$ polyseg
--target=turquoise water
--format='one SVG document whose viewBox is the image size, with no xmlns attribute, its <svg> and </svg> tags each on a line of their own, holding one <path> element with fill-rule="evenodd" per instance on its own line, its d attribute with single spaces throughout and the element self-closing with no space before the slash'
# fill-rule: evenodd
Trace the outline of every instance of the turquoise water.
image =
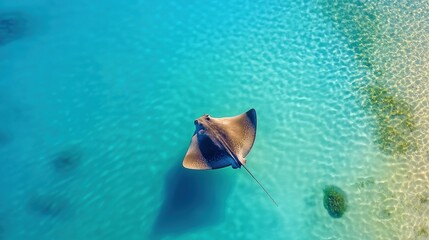
<svg viewBox="0 0 429 240">
<path fill-rule="evenodd" d="M 374 122 L 361 107 L 361 100 L 352 87 L 367 74 L 357 64 L 345 38 L 321 12 L 323 6 L 317 1 L 189 1 L 42 1 L 3 0 L 0 4 L 0 12 L 12 12 L 24 18 L 26 30 L 0 46 L 0 154 L 1 158 L 0 239 L 289 239 L 375 239 L 383 230 L 373 229 L 373 220 L 380 216 L 366 211 L 376 190 L 370 188 L 369 193 L 355 187 L 361 181 L 382 175 L 383 158 L 372 142 L 371 130 Z M 263 192 L 243 170 L 229 168 L 212 171 L 193 171 L 182 169 L 181 163 L 194 129 L 193 120 L 206 112 L 217 118 L 236 115 L 255 107 L 258 115 L 258 130 L 255 144 L 247 159 L 249 168 L 278 202 L 279 207 L 275 207 Z M 323 206 L 323 187 L 331 184 L 339 186 L 346 192 L 350 207 L 342 219 L 332 219 Z M 71 157 L 69 162 L 55 162 L 61 154 Z"/>
</svg>

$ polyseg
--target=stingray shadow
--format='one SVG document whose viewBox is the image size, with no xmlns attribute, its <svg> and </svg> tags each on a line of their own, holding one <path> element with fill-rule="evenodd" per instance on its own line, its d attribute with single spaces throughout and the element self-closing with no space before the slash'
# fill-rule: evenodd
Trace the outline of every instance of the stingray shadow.
<svg viewBox="0 0 429 240">
<path fill-rule="evenodd" d="M 178 235 L 197 229 L 214 225 L 219 223 L 224 219 L 226 206 L 225 205 L 226 200 L 232 189 L 234 182 L 230 169 L 210 170 L 205 170 L 201 171 L 185 169 L 179 160 L 177 165 L 173 166 L 166 175 L 164 186 L 165 190 L 163 203 L 153 226 L 151 239 L 173 234 Z"/>
</svg>

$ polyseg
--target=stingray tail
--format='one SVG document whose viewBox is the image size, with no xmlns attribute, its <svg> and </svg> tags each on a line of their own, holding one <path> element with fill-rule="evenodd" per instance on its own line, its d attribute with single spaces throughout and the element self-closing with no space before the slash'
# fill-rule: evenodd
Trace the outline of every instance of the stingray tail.
<svg viewBox="0 0 429 240">
<path fill-rule="evenodd" d="M 249 174 L 257 183 L 264 191 L 270 198 L 277 207 L 278 207 L 278 204 L 276 202 L 268 192 L 262 185 L 254 176 L 248 169 L 245 165 L 240 165 L 243 166 L 245 169 Z"/>
</svg>

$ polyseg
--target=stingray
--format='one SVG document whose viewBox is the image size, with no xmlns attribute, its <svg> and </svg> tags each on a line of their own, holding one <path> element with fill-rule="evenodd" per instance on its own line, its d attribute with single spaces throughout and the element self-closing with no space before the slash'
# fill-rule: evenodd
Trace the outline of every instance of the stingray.
<svg viewBox="0 0 429 240">
<path fill-rule="evenodd" d="M 257 125 L 256 109 L 251 109 L 240 115 L 233 117 L 215 118 L 205 114 L 194 121 L 196 128 L 191 141 L 190 145 L 183 161 L 183 166 L 188 169 L 199 170 L 217 169 L 231 166 L 235 169 L 243 167 L 271 199 L 276 206 L 277 204 L 268 192 L 249 170 L 246 166 L 246 157 L 250 151 L 255 141 Z"/>
</svg>

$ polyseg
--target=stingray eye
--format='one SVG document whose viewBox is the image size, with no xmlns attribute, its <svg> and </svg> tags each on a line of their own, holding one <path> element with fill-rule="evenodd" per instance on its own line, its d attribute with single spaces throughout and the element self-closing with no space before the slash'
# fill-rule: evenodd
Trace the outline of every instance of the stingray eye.
<svg viewBox="0 0 429 240">
<path fill-rule="evenodd" d="M 210 116 L 208 114 L 206 117 L 206 120 L 210 120 Z"/>
</svg>

